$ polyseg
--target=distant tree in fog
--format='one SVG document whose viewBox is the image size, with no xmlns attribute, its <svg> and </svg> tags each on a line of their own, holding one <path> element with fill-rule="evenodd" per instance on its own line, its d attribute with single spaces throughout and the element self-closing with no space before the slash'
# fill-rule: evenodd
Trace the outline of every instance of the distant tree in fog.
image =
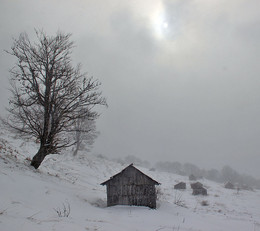
<svg viewBox="0 0 260 231">
<path fill-rule="evenodd" d="M 216 169 L 213 169 L 206 171 L 206 173 L 205 177 L 210 180 L 218 182 L 221 182 L 221 176 L 220 172 Z"/>
<path fill-rule="evenodd" d="M 238 173 L 233 169 L 229 166 L 228 167 L 227 165 L 223 167 L 221 171 L 222 177 L 223 180 L 225 181 L 238 182 L 240 177 Z"/>
<path fill-rule="evenodd" d="M 155 164 L 155 167 L 157 170 L 167 172 L 174 173 L 178 174 L 183 175 L 182 164 L 178 162 L 172 162 L 168 161 L 166 162 L 160 161 Z"/>
<path fill-rule="evenodd" d="M 90 151 L 94 142 L 98 135 L 98 133 L 96 130 L 96 121 L 94 120 L 92 120 L 87 117 L 83 118 L 80 118 L 76 119 L 74 127 L 72 128 L 75 132 L 74 134 L 74 138 L 75 142 L 73 155 L 75 156 L 77 155 L 79 150 Z"/>
<path fill-rule="evenodd" d="M 203 176 L 202 175 L 200 168 L 199 169 L 196 165 L 189 163 L 185 163 L 183 166 L 183 171 L 184 171 L 186 175 L 190 175 L 192 174 L 197 177 Z"/>
<path fill-rule="evenodd" d="M 142 159 L 133 155 L 129 155 L 125 157 L 124 161 L 126 164 L 133 163 L 140 166 L 149 168 L 150 167 L 150 163 L 146 160 L 142 160 Z"/>
</svg>

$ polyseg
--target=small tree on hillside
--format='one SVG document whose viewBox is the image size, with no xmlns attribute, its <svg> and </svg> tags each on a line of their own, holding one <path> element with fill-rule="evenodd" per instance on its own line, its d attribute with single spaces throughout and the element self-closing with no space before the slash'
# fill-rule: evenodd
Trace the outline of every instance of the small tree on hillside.
<svg viewBox="0 0 260 231">
<path fill-rule="evenodd" d="M 6 51 L 18 59 L 14 68 L 10 71 L 11 75 L 11 89 L 12 97 L 9 102 L 10 106 L 9 110 L 9 117 L 5 121 L 13 130 L 27 137 L 33 137 L 39 141 L 40 145 L 39 149 L 31 161 L 33 167 L 38 168 L 47 155 L 57 153 L 64 148 L 68 147 L 76 143 L 73 135 L 75 132 L 76 122 L 81 119 L 96 120 L 100 114 L 93 110 L 95 105 L 106 105 L 106 100 L 101 96 L 101 92 L 99 91 L 100 83 L 92 78 L 87 78 L 86 74 L 81 74 L 80 69 L 80 65 L 73 67 L 71 59 L 71 53 L 74 43 L 70 41 L 71 34 L 57 33 L 56 36 L 48 36 L 42 31 L 36 31 L 38 40 L 35 44 L 30 41 L 26 33 L 21 34 L 19 38 L 15 39 L 10 51 Z M 84 127 L 78 127 L 78 131 L 85 133 Z"/>
<path fill-rule="evenodd" d="M 98 133 L 96 130 L 96 122 L 95 120 L 91 120 L 88 118 L 78 118 L 75 123 L 75 131 L 74 135 L 75 143 L 73 155 L 75 156 L 77 155 L 79 150 L 83 150 L 89 151 L 98 135 Z"/>
</svg>

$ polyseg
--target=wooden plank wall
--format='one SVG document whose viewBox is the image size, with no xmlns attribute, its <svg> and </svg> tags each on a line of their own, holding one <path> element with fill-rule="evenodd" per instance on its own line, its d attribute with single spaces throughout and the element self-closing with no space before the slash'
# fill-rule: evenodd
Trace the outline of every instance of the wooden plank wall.
<svg viewBox="0 0 260 231">
<path fill-rule="evenodd" d="M 120 175 L 117 176 L 107 183 L 107 206 L 118 205 L 128 205 L 147 206 L 151 208 L 156 208 L 156 194 L 154 182 L 148 178 L 144 175 L 134 169 L 129 168 Z"/>
</svg>

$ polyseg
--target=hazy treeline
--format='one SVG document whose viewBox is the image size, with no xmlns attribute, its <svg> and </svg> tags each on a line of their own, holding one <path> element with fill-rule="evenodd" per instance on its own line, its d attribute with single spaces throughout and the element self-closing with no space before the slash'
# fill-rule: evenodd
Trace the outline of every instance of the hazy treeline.
<svg viewBox="0 0 260 231">
<path fill-rule="evenodd" d="M 177 174 L 185 176 L 188 176 L 192 174 L 196 177 L 198 178 L 202 178 L 202 177 L 219 183 L 230 182 L 237 185 L 242 188 L 256 188 L 260 189 L 260 179 L 255 179 L 254 177 L 247 175 L 238 173 L 238 172 L 233 169 L 229 166 L 224 166 L 220 171 L 216 169 L 204 170 L 206 169 L 201 169 L 195 165 L 190 163 L 181 164 L 180 162 L 172 162 L 166 161 L 168 162 L 158 162 L 153 166 L 156 170 L 168 172 Z"/>
<path fill-rule="evenodd" d="M 150 168 L 151 166 L 150 162 L 145 160 L 143 160 L 140 158 L 133 155 L 130 155 L 126 156 L 126 157 L 122 159 L 123 158 L 117 158 L 113 160 L 123 165 L 131 164 L 132 163 L 138 166 L 147 167 L 145 168 Z"/>
<path fill-rule="evenodd" d="M 134 163 L 135 165 L 143 167 L 150 168 L 150 170 L 154 170 L 172 173 L 184 176 L 194 175 L 197 179 L 204 178 L 220 183 L 230 182 L 238 187 L 242 188 L 249 189 L 253 188 L 260 189 L 260 179 L 257 179 L 249 175 L 239 173 L 233 169 L 229 166 L 225 166 L 220 170 L 214 169 L 206 170 L 200 168 L 194 164 L 190 163 L 185 163 L 183 164 L 179 162 L 175 161 L 176 162 L 164 161 L 157 162 L 152 166 L 149 161 L 142 159 L 133 155 L 129 155 L 124 158 L 118 158 L 113 160 L 123 165 Z M 101 157 L 105 158 L 104 156 Z"/>
</svg>

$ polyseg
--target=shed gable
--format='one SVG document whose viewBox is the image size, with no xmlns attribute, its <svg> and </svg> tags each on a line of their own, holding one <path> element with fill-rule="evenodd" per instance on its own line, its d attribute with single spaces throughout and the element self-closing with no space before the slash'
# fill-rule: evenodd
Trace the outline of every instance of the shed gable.
<svg viewBox="0 0 260 231">
<path fill-rule="evenodd" d="M 128 205 L 147 206 L 151 208 L 156 208 L 156 194 L 155 185 L 158 185 L 159 183 L 136 168 L 131 164 L 119 173 L 113 176 L 108 180 L 102 183 L 101 185 L 106 185 L 107 191 L 107 206 L 120 205 Z"/>
<path fill-rule="evenodd" d="M 110 179 L 100 184 L 103 185 L 107 185 L 108 183 L 113 184 L 113 182 L 122 183 L 128 182 L 128 183 L 132 184 L 137 183 L 146 184 L 159 185 L 159 183 L 139 170 L 132 165 L 134 164 L 130 164 L 129 166 L 124 169 L 119 173 L 111 177 L 110 178 Z"/>
</svg>

